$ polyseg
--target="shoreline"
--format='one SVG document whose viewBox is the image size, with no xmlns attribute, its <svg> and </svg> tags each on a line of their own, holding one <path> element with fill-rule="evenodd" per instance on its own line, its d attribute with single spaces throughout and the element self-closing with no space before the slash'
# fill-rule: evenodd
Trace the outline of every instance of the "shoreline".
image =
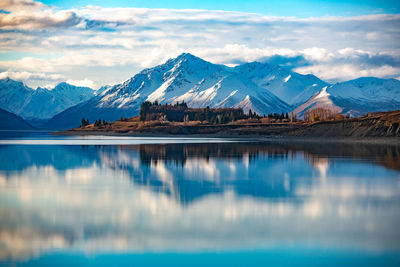
<svg viewBox="0 0 400 267">
<path fill-rule="evenodd" d="M 140 121 L 138 116 L 105 124 L 95 125 L 94 124 L 53 133 L 51 134 L 60 135 L 85 136 L 101 135 L 106 136 L 158 137 L 172 137 L 177 138 L 181 137 L 198 138 L 223 138 L 239 140 L 250 140 L 267 142 L 300 143 L 346 143 L 391 144 L 400 145 L 400 111 L 395 111 L 380 113 L 376 113 L 360 118 L 312 122 L 288 122 L 266 123 L 261 120 L 237 121 L 236 123 L 220 124 L 211 124 L 198 121 L 189 123 L 162 121 Z"/>
<path fill-rule="evenodd" d="M 156 137 L 160 138 L 164 137 L 171 138 L 212 138 L 231 139 L 239 141 L 269 142 L 278 143 L 341 143 L 366 144 L 389 145 L 400 145 L 400 137 L 359 137 L 349 136 L 331 137 L 297 136 L 275 135 L 264 135 L 252 134 L 250 135 L 226 133 L 221 132 L 213 134 L 171 134 L 155 132 L 155 133 L 142 132 L 130 133 L 122 133 L 103 131 L 69 131 L 52 132 L 51 135 L 70 136 L 93 136 L 138 137 L 149 138 Z"/>
</svg>

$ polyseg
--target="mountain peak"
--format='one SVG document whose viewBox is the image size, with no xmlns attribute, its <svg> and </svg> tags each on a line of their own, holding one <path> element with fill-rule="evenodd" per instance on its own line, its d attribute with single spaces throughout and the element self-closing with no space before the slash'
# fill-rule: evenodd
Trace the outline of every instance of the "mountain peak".
<svg viewBox="0 0 400 267">
<path fill-rule="evenodd" d="M 60 83 L 56 85 L 53 89 L 60 88 L 65 88 L 76 87 L 72 85 L 71 85 L 66 82 L 60 82 Z"/>
<path fill-rule="evenodd" d="M 181 54 L 176 57 L 176 59 L 180 60 L 181 59 L 194 60 L 198 60 L 198 59 L 202 60 L 201 58 L 197 57 L 190 53 L 185 52 Z"/>
<path fill-rule="evenodd" d="M 172 58 L 168 60 L 165 64 L 167 65 L 171 64 L 174 65 L 179 64 L 183 66 L 184 65 L 216 65 L 203 59 L 192 54 L 188 53 L 183 53 L 174 58 Z"/>
<path fill-rule="evenodd" d="M 9 77 L 7 77 L 5 78 L 0 80 L 1 81 L 4 83 L 11 84 L 18 84 L 24 86 L 24 83 L 20 81 L 14 80 Z"/>
</svg>

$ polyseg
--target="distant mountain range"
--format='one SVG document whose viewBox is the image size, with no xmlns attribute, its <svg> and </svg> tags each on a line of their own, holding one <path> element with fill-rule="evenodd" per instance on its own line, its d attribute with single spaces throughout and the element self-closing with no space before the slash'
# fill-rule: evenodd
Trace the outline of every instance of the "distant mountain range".
<svg viewBox="0 0 400 267">
<path fill-rule="evenodd" d="M 365 77 L 332 85 L 326 86 L 312 97 L 302 104 L 295 108 L 294 112 L 301 117 L 306 110 L 319 107 L 336 111 L 343 114 L 349 115 L 353 117 L 358 117 L 370 112 L 387 111 L 400 109 L 400 81 L 393 79 L 382 79 L 371 77 Z"/>
<path fill-rule="evenodd" d="M 91 99 L 95 94 L 95 90 L 85 87 L 79 87 L 68 84 L 64 82 L 59 84 L 52 89 L 47 89 L 38 87 L 36 90 L 28 87 L 21 82 L 7 78 L 0 80 L 0 107 L 21 117 L 25 120 L 34 124 L 44 120 L 48 120 L 57 114 L 68 108 L 87 100 Z"/>
<path fill-rule="evenodd" d="M 229 67 L 210 63 L 187 53 L 185 53 L 160 65 L 142 71 L 123 83 L 118 85 L 102 87 L 97 93 L 89 88 L 77 87 L 63 83 L 50 90 L 40 88 L 33 90 L 20 83 L 10 79 L 0 80 L 0 107 L 21 116 L 28 121 L 41 120 L 48 120 L 44 127 L 64 129 L 78 126 L 82 117 L 88 118 L 91 122 L 99 118 L 111 121 L 124 117 L 130 117 L 138 114 L 141 102 L 157 100 L 161 104 L 185 101 L 189 107 L 242 107 L 246 113 L 250 109 L 260 114 L 277 113 L 294 111 L 301 117 L 307 109 L 318 107 L 329 108 L 350 116 L 359 116 L 369 112 L 400 109 L 400 81 L 394 79 L 362 78 L 332 85 L 312 75 L 303 75 L 278 66 L 273 66 L 266 63 L 252 62 L 233 67 Z"/>
</svg>

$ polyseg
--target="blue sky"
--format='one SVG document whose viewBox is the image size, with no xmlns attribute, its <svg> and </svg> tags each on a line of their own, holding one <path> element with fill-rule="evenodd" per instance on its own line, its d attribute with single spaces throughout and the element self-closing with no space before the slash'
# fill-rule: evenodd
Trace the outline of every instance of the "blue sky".
<svg viewBox="0 0 400 267">
<path fill-rule="evenodd" d="M 80 0 L 47 0 L 42 3 L 56 6 L 60 8 L 70 8 L 90 5 L 106 7 L 129 7 L 152 8 L 189 9 L 223 10 L 228 11 L 235 11 L 257 13 L 276 16 L 293 16 L 301 18 L 308 17 L 333 16 L 352 16 L 357 15 L 380 14 L 384 13 L 389 14 L 395 14 L 400 12 L 400 1 L 356 0 L 349 1 L 341 0 L 304 0 L 300 1 L 286 0 L 252 0 L 248 1 L 240 0 L 201 0 L 156 0 L 151 1 L 145 0 L 125 1 L 121 0 L 117 1 L 97 0 L 84 1 Z"/>
<path fill-rule="evenodd" d="M 0 78 L 10 77 L 24 82 L 33 87 L 42 86 L 50 87 L 64 80 L 72 84 L 97 88 L 103 85 L 120 83 L 145 68 L 157 65 L 184 52 L 188 52 L 214 63 L 232 65 L 253 61 L 261 61 L 280 65 L 304 74 L 313 74 L 328 82 L 342 81 L 364 76 L 400 79 L 400 14 L 398 1 L 287 1 L 185 1 L 181 0 L 171 1 L 60 1 L 4 0 L 0 2 L 0 48 Z"/>
</svg>

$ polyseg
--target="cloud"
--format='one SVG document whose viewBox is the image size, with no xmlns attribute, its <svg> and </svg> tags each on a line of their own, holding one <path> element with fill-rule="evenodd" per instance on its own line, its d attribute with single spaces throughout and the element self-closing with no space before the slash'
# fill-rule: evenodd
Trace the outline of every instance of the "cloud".
<svg viewBox="0 0 400 267">
<path fill-rule="evenodd" d="M 65 78 L 63 75 L 57 74 L 37 73 L 25 72 L 27 71 L 21 72 L 16 72 L 6 71 L 0 73 L 0 79 L 9 78 L 16 80 L 27 80 L 31 79 L 36 80 L 48 80 L 59 81 Z"/>
<path fill-rule="evenodd" d="M 342 176 L 350 173 L 348 164 L 315 159 L 311 154 L 293 153 L 293 166 L 282 173 L 282 168 L 291 162 L 268 160 L 268 151 L 260 151 L 257 160 L 224 158 L 218 157 L 186 157 L 182 165 L 162 160 L 151 160 L 148 165 L 142 161 L 139 153 L 144 147 L 101 147 L 86 148 L 62 146 L 56 149 L 45 149 L 40 152 L 23 147 L 20 151 L 23 163 L 0 174 L 0 194 L 6 200 L 0 202 L 0 242 L 2 246 L 0 259 L 28 259 L 58 249 L 63 251 L 76 250 L 85 253 L 180 251 L 189 252 L 214 251 L 269 247 L 274 248 L 297 243 L 317 244 L 329 247 L 337 247 L 345 243 L 351 248 L 382 251 L 382 249 L 399 249 L 398 226 L 398 203 L 390 200 L 399 198 L 398 184 L 395 175 L 377 167 L 373 171 L 365 170 L 360 172 L 366 176 Z M 77 152 L 81 159 L 67 163 L 62 160 Z M 60 157 L 51 164 L 43 166 L 43 159 L 52 159 L 56 154 Z M 366 233 L 366 222 L 375 226 Z M 313 179 L 304 179 L 305 172 L 312 174 Z M 184 184 L 200 186 L 193 191 Z M 1 151 L 3 156 L 10 156 L 10 151 Z M 255 190 L 258 184 L 264 190 Z M 382 203 L 388 204 L 382 210 Z M 308 164 L 311 157 L 313 166 Z M 245 184 L 250 187 L 244 191 Z"/>
<path fill-rule="evenodd" d="M 0 29 L 5 30 L 34 30 L 46 28 L 69 27 L 79 24 L 81 20 L 74 12 L 68 11 L 58 11 L 56 12 L 51 8 L 39 2 L 26 0 L 19 1 L 5 0 L 0 6 L 0 8 L 9 12 L 0 13 Z"/>
<path fill-rule="evenodd" d="M 67 80 L 67 83 L 73 85 L 82 87 L 97 88 L 97 84 L 93 81 L 86 78 L 83 80 Z"/>
<path fill-rule="evenodd" d="M 317 65 L 307 66 L 294 69 L 296 71 L 303 74 L 309 74 L 311 73 L 324 80 L 328 81 L 333 82 L 337 81 L 339 76 L 341 81 L 353 79 L 360 77 L 378 77 L 395 78 L 400 72 L 400 68 L 396 68 L 391 66 L 386 65 L 378 67 L 372 68 L 374 67 L 364 68 L 356 65 L 350 64 L 320 64 L 322 65 L 315 64 Z"/>
<path fill-rule="evenodd" d="M 0 14 L 0 52 L 6 53 L 13 52 L 27 53 L 28 56 L 13 60 L 0 60 L 0 71 L 59 73 L 72 80 L 94 80 L 98 85 L 119 83 L 145 68 L 156 65 L 183 52 L 190 52 L 214 63 L 233 65 L 256 60 L 278 64 L 294 69 L 302 67 L 301 71 L 311 71 L 334 81 L 340 81 L 366 72 L 386 78 L 399 77 L 398 69 L 400 53 L 399 39 L 400 15 L 375 15 L 352 17 L 293 18 L 268 16 L 238 12 L 199 10 L 151 9 L 139 8 L 106 8 L 90 6 L 68 10 L 60 10 L 32 1 L 8 1 L 4 8 L 9 14 Z M 350 73 L 339 71 L 336 75 L 325 66 L 337 67 L 347 65 Z M 41 58 L 29 55 L 29 53 L 55 55 Z"/>
<path fill-rule="evenodd" d="M 0 9 L 3 10 L 10 12 L 17 11 L 26 10 L 39 9 L 44 7 L 45 5 L 40 2 L 29 0 L 2 0 L 0 3 Z"/>
</svg>

